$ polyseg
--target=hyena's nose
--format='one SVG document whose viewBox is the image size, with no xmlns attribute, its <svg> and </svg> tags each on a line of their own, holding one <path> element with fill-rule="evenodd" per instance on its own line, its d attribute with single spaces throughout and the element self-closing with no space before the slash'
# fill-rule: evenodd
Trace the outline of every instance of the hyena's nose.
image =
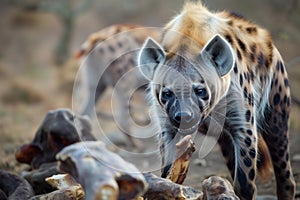
<svg viewBox="0 0 300 200">
<path fill-rule="evenodd" d="M 186 112 L 176 112 L 173 118 L 174 122 L 179 126 L 177 127 L 181 126 L 186 127 L 184 126 L 188 126 L 188 124 L 192 121 L 192 117 L 193 119 L 192 113 Z"/>
</svg>

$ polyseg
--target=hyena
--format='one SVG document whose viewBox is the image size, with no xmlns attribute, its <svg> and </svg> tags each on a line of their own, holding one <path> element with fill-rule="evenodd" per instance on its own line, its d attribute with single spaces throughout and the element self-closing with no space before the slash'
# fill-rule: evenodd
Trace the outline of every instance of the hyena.
<svg viewBox="0 0 300 200">
<path fill-rule="evenodd" d="M 248 21 L 242 17 L 229 12 L 211 12 L 200 2 L 186 2 L 181 13 L 172 19 L 165 27 L 159 43 L 151 38 L 147 39 L 139 54 L 139 67 L 144 76 L 151 81 L 150 85 L 152 101 L 156 109 L 157 122 L 161 128 L 160 139 L 161 143 L 160 147 L 162 156 L 162 177 L 166 177 L 171 163 L 174 159 L 175 145 L 180 138 L 188 134 L 199 133 L 208 134 L 208 129 L 217 136 L 220 130 L 220 135 L 217 139 L 233 180 L 234 189 L 241 199 L 255 199 L 256 193 L 255 180 L 258 172 L 267 172 L 273 166 L 276 178 L 278 199 L 294 199 L 295 185 L 290 162 L 288 136 L 288 125 L 291 101 L 288 77 L 282 57 L 273 43 L 269 32 L 259 26 Z"/>
<path fill-rule="evenodd" d="M 87 89 L 87 95 L 84 99 L 80 113 L 83 115 L 87 115 L 93 119 L 95 116 L 95 106 L 107 88 L 112 87 L 115 89 L 114 93 L 116 98 L 112 100 L 117 101 L 116 108 L 114 108 L 118 125 L 122 132 L 128 136 L 133 145 L 137 145 L 136 141 L 130 136 L 132 132 L 131 128 L 129 108 L 130 98 L 134 90 L 147 83 L 146 79 L 140 74 L 139 70 L 134 70 L 137 65 L 137 54 L 146 38 L 150 36 L 154 38 L 158 38 L 160 33 L 158 29 L 152 28 L 148 28 L 138 25 L 120 24 L 110 26 L 90 35 L 85 43 L 84 42 L 79 50 L 76 54 L 76 58 L 81 58 L 81 64 L 83 72 L 83 87 Z M 122 79 L 121 84 L 116 84 Z"/>
</svg>

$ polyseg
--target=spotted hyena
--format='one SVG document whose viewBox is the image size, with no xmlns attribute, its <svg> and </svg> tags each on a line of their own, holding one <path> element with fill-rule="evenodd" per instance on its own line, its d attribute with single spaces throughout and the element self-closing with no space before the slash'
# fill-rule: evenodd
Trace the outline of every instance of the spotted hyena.
<svg viewBox="0 0 300 200">
<path fill-rule="evenodd" d="M 80 58 L 83 72 L 83 87 L 86 88 L 88 95 L 84 97 L 80 114 L 87 115 L 93 119 L 95 111 L 94 109 L 96 104 L 107 88 L 112 87 L 115 89 L 115 100 L 117 101 L 116 108 L 114 108 L 116 116 L 114 116 L 122 132 L 126 134 L 134 145 L 136 145 L 136 141 L 134 141 L 130 135 L 132 131 L 130 125 L 129 100 L 134 90 L 147 83 L 146 79 L 140 74 L 139 70 L 133 70 L 137 65 L 137 56 L 138 52 L 146 38 L 150 36 L 156 38 L 159 36 L 159 29 L 148 28 L 137 25 L 119 24 L 121 25 L 113 25 L 90 35 L 87 40 L 82 45 L 78 52 L 77 52 L 75 57 Z M 117 83 L 121 80 L 120 84 Z"/>
<path fill-rule="evenodd" d="M 269 32 L 239 16 L 228 12 L 211 12 L 199 2 L 187 2 L 180 14 L 174 17 L 166 26 L 159 43 L 151 38 L 147 39 L 139 55 L 139 66 L 141 71 L 151 82 L 151 95 L 153 104 L 156 108 L 157 121 L 161 129 L 161 149 L 163 166 L 162 173 L 163 178 L 168 174 L 169 164 L 174 160 L 175 144 L 183 136 L 197 132 L 207 134 L 208 130 L 212 130 L 213 134 L 221 133 L 217 139 L 234 181 L 234 188 L 241 199 L 255 199 L 256 193 L 255 179 L 258 172 L 265 172 L 269 170 L 272 163 L 276 178 L 278 199 L 294 199 L 295 185 L 289 158 L 288 127 L 291 100 L 288 77 L 282 57 L 273 43 Z"/>
</svg>

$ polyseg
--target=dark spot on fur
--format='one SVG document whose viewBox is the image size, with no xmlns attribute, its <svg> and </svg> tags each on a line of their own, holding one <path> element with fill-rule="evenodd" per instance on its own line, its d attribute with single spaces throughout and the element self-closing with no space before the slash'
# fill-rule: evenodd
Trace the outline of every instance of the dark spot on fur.
<svg viewBox="0 0 300 200">
<path fill-rule="evenodd" d="M 264 79 L 263 75 L 259 75 L 261 76 L 259 77 L 261 84 L 264 80 Z"/>
<path fill-rule="evenodd" d="M 286 77 L 284 80 L 284 85 L 287 87 L 289 87 L 289 81 Z"/>
<path fill-rule="evenodd" d="M 248 92 L 246 87 L 244 87 L 244 93 L 243 91 L 244 97 L 246 100 L 248 96 Z"/>
<path fill-rule="evenodd" d="M 228 34 L 226 35 L 225 36 L 226 40 L 231 44 L 233 44 L 233 42 L 232 37 Z"/>
<path fill-rule="evenodd" d="M 251 167 L 252 163 L 252 161 L 249 157 L 245 157 L 243 160 L 244 163 L 246 167 Z"/>
<path fill-rule="evenodd" d="M 242 61 L 242 56 L 239 50 L 237 48 L 237 55 L 239 60 Z"/>
<path fill-rule="evenodd" d="M 250 138 L 248 137 L 246 137 L 244 143 L 245 141 L 246 146 L 249 147 L 251 146 L 251 142 L 252 143 Z"/>
<path fill-rule="evenodd" d="M 288 179 L 290 178 L 290 171 L 288 170 L 285 175 L 285 178 Z"/>
<path fill-rule="evenodd" d="M 247 80 L 249 84 L 250 82 L 250 73 L 247 73 Z"/>
<path fill-rule="evenodd" d="M 237 64 L 235 62 L 234 69 L 234 71 L 237 75 L 238 71 Z"/>
<path fill-rule="evenodd" d="M 255 158 L 256 154 L 256 152 L 254 148 L 252 148 L 249 150 L 249 154 L 251 158 Z"/>
<path fill-rule="evenodd" d="M 275 86 L 279 85 L 278 84 L 278 79 L 276 78 L 274 82 Z"/>
<path fill-rule="evenodd" d="M 282 168 L 280 169 L 285 169 L 287 165 L 286 162 L 282 162 L 280 166 Z"/>
<path fill-rule="evenodd" d="M 274 106 L 278 105 L 278 104 L 280 100 L 280 95 L 277 93 L 276 93 L 273 99 L 273 102 Z"/>
<path fill-rule="evenodd" d="M 254 122 L 254 117 L 252 115 L 251 119 L 251 123 L 253 126 Z"/>
<path fill-rule="evenodd" d="M 255 57 L 254 53 L 250 53 L 250 56 L 251 62 L 255 62 Z"/>
<path fill-rule="evenodd" d="M 266 59 L 264 64 L 267 69 L 269 66 L 269 61 Z"/>
<path fill-rule="evenodd" d="M 289 159 L 289 153 L 287 153 L 286 156 L 285 160 L 286 159 L 287 162 Z"/>
<path fill-rule="evenodd" d="M 247 74 L 248 73 L 244 72 L 244 77 L 247 81 Z"/>
<path fill-rule="evenodd" d="M 249 173 L 248 176 L 248 178 L 252 181 L 253 181 L 255 176 L 255 172 L 253 168 L 252 168 Z"/>
<path fill-rule="evenodd" d="M 233 21 L 231 19 L 229 22 L 228 20 L 228 25 L 232 26 L 233 25 Z"/>
<path fill-rule="evenodd" d="M 290 190 L 290 186 L 288 185 L 286 185 L 285 188 L 286 190 Z"/>
<path fill-rule="evenodd" d="M 99 48 L 98 50 L 100 54 L 103 54 L 104 53 L 104 49 L 103 48 Z"/>
<path fill-rule="evenodd" d="M 240 154 L 243 158 L 246 154 L 246 153 L 245 149 L 241 148 L 240 150 Z"/>
<path fill-rule="evenodd" d="M 239 46 L 241 50 L 245 53 L 246 51 L 246 45 L 238 38 L 236 38 Z"/>
<path fill-rule="evenodd" d="M 271 83 L 271 87 L 272 89 L 274 85 L 274 81 L 272 81 Z"/>
<path fill-rule="evenodd" d="M 251 105 L 252 105 L 252 100 L 253 96 L 254 95 L 250 94 L 248 96 L 248 104 Z"/>
<path fill-rule="evenodd" d="M 279 88 L 279 92 L 283 91 L 282 90 L 282 86 L 280 84 L 278 90 Z"/>
<path fill-rule="evenodd" d="M 251 111 L 249 110 L 247 110 L 245 114 L 246 121 L 249 122 L 251 117 Z"/>
<path fill-rule="evenodd" d="M 264 62 L 264 57 L 261 51 L 258 56 L 258 66 L 261 67 L 262 67 L 265 61 Z"/>
<path fill-rule="evenodd" d="M 282 64 L 279 60 L 276 64 L 276 70 L 279 71 L 280 71 L 280 65 Z"/>
<path fill-rule="evenodd" d="M 256 52 L 256 47 L 257 49 L 256 44 L 254 44 L 250 47 L 251 51 L 251 52 L 255 54 Z"/>
<path fill-rule="evenodd" d="M 124 45 L 120 42 L 116 43 L 118 44 L 118 48 L 119 46 L 120 48 Z"/>
<path fill-rule="evenodd" d="M 281 63 L 280 67 L 282 75 L 283 73 L 284 75 L 284 65 Z"/>
<path fill-rule="evenodd" d="M 254 75 L 252 71 L 250 72 L 248 72 L 249 80 L 250 83 L 250 80 L 254 80 Z"/>
<path fill-rule="evenodd" d="M 115 53 L 115 50 L 113 46 L 109 45 L 109 47 L 108 47 L 110 51 L 110 52 Z"/>
<path fill-rule="evenodd" d="M 243 84 L 243 77 L 241 73 L 240 75 L 240 85 L 242 88 Z"/>
<path fill-rule="evenodd" d="M 249 34 L 256 34 L 257 32 L 257 31 L 256 27 L 247 27 L 246 30 Z"/>
<path fill-rule="evenodd" d="M 253 130 L 248 129 L 247 132 L 247 134 L 251 136 L 253 134 L 252 131 Z"/>
</svg>

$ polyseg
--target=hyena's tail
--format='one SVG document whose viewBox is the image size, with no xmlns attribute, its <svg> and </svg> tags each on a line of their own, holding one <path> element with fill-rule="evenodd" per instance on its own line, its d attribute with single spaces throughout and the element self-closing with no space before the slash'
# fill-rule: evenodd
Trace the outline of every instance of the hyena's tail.
<svg viewBox="0 0 300 200">
<path fill-rule="evenodd" d="M 261 134 L 259 132 L 258 137 L 258 152 L 257 167 L 259 175 L 262 181 L 263 180 L 267 180 L 271 178 L 271 173 L 273 170 L 272 163 L 269 151 L 266 143 L 263 138 Z"/>
</svg>

